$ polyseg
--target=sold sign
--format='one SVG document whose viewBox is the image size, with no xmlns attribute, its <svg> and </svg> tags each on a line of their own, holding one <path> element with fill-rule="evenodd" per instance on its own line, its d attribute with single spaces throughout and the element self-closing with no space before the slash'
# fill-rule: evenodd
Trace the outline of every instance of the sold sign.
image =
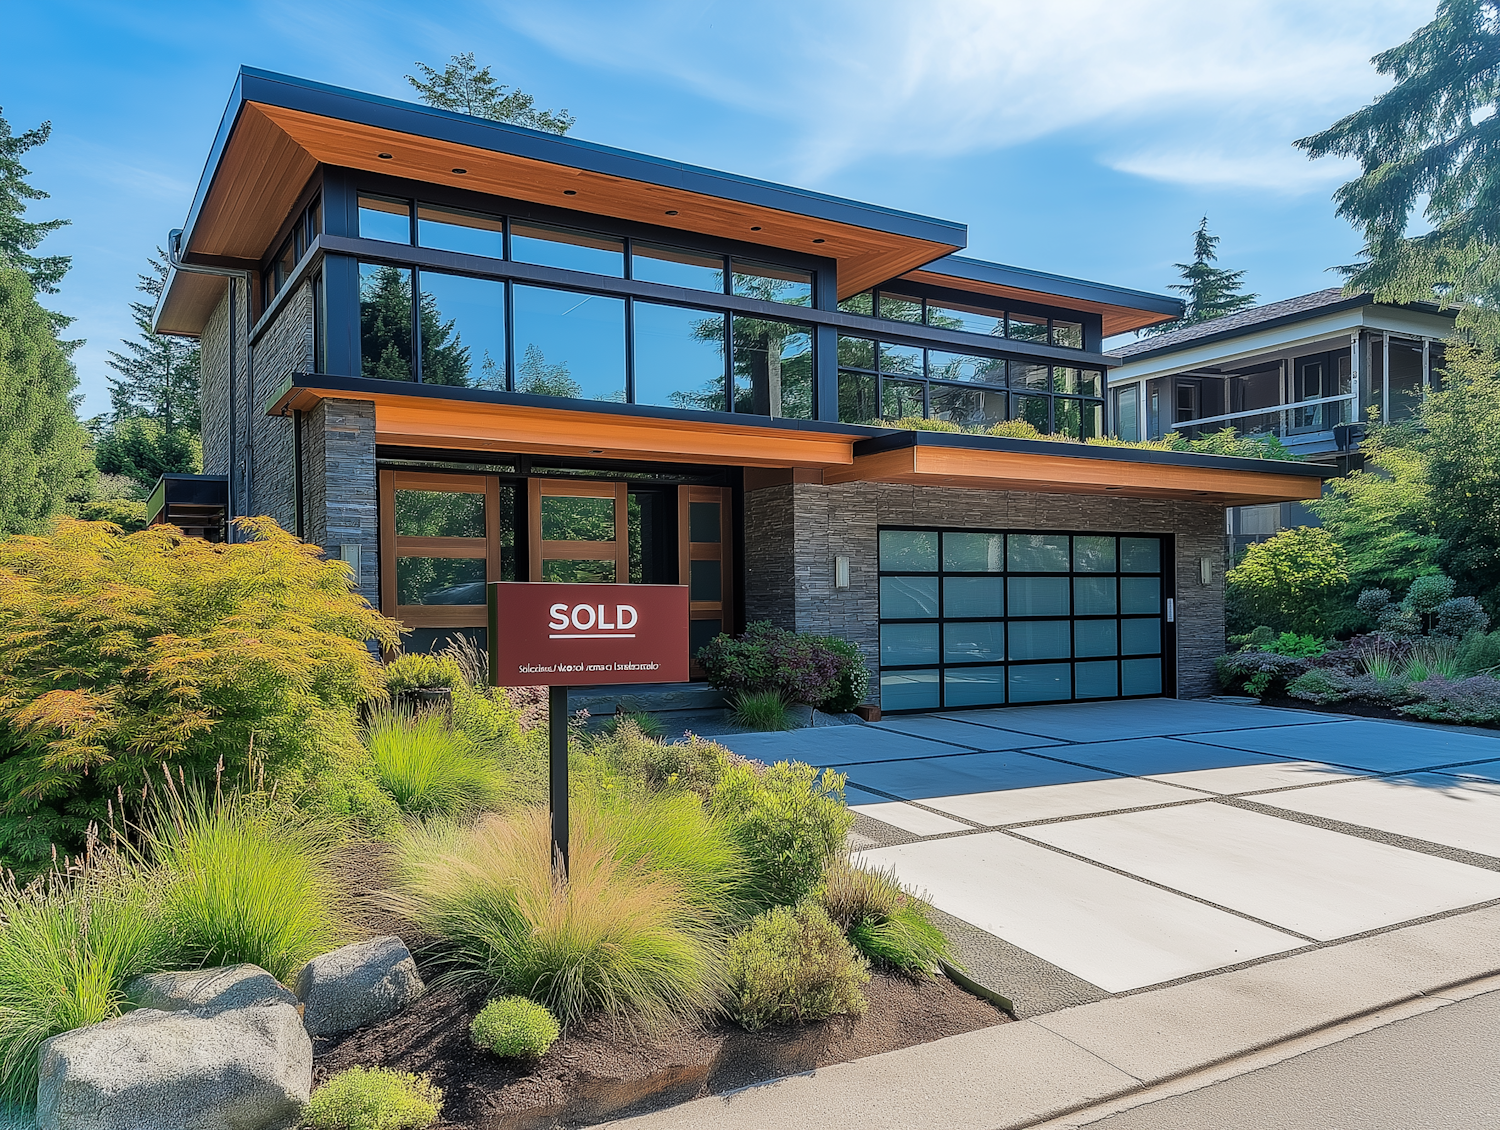
<svg viewBox="0 0 1500 1130">
<path fill-rule="evenodd" d="M 686 681 L 688 677 L 688 586 L 667 585 L 572 584 L 541 582 L 493 582 L 488 585 L 490 680 L 497 686 L 547 685 L 567 686 Z"/>
</svg>

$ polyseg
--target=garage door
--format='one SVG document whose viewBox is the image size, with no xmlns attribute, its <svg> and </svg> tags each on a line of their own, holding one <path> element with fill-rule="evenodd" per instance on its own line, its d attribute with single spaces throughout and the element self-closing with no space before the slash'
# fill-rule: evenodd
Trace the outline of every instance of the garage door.
<svg viewBox="0 0 1500 1130">
<path fill-rule="evenodd" d="M 1167 539 L 1154 535 L 882 528 L 879 537 L 881 696 L 882 710 L 901 711 L 1142 697 L 1169 693 Z"/>
</svg>

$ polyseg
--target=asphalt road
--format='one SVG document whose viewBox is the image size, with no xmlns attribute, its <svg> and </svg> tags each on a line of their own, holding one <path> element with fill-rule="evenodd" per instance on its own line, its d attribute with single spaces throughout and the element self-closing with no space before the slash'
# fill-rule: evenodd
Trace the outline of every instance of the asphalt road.
<svg viewBox="0 0 1500 1130">
<path fill-rule="evenodd" d="M 1166 1098 L 1086 1124 L 1092 1130 L 1479 1130 L 1500 1128 L 1500 992 L 1494 992 L 1415 1016 L 1190 1093 Z"/>
</svg>

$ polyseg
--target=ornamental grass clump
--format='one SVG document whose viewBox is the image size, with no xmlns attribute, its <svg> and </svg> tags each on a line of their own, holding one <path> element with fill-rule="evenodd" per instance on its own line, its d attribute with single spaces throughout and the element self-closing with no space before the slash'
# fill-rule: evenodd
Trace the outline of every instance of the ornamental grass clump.
<svg viewBox="0 0 1500 1130">
<path fill-rule="evenodd" d="M 710 807 L 715 819 L 740 847 L 746 863 L 746 897 L 758 907 L 796 904 L 818 885 L 827 866 L 843 853 L 845 837 L 855 818 L 844 803 L 844 776 L 825 769 L 821 774 L 807 764 L 783 761 L 766 768 L 743 762 L 727 769 L 712 796 Z"/>
<path fill-rule="evenodd" d="M 81 1026 L 98 1023 L 118 1015 L 125 1003 L 124 985 L 136 975 L 160 969 L 172 956 L 173 942 L 162 916 L 155 886 L 120 856 L 96 848 L 85 871 L 66 877 L 54 872 L 21 888 L 10 875 L 0 881 L 0 1059 L 0 1104 L 33 1105 L 37 1099 L 38 1049 L 46 1039 Z"/>
<path fill-rule="evenodd" d="M 950 942 L 928 916 L 926 904 L 900 882 L 892 870 L 874 870 L 855 866 L 844 857 L 829 865 L 818 893 L 819 903 L 858 950 L 877 965 L 910 975 L 932 975 L 942 962 L 953 962 Z"/>
<path fill-rule="evenodd" d="M 794 907 L 776 907 L 759 915 L 730 944 L 727 964 L 730 985 L 729 1012 L 744 1027 L 753 1031 L 772 1025 L 822 1019 L 835 1015 L 862 1015 L 868 1007 L 861 987 L 869 981 L 868 966 L 819 904 L 809 901 Z"/>
<path fill-rule="evenodd" d="M 171 794 L 144 828 L 144 851 L 153 863 L 151 882 L 159 891 L 160 913 L 169 933 L 177 967 L 217 966 L 248 962 L 259 966 L 287 983 L 305 962 L 347 940 L 336 912 L 336 891 L 328 870 L 337 832 L 284 808 L 272 808 L 257 798 L 233 795 L 213 801 L 197 790 Z"/>
<path fill-rule="evenodd" d="M 386 693 L 381 667 L 365 643 L 397 644 L 400 626 L 377 613 L 351 588 L 349 567 L 281 530 L 268 518 L 238 519 L 236 543 L 211 543 L 160 525 L 125 536 L 107 524 L 62 520 L 50 535 L 0 539 L 0 830 L 0 865 L 34 873 L 47 867 L 54 847 L 68 855 L 80 851 L 89 822 L 104 822 L 117 789 L 136 795 L 161 762 L 204 779 L 222 762 L 231 780 L 263 776 L 286 796 L 317 788 L 332 758 L 358 748 L 357 707 Z"/>
<path fill-rule="evenodd" d="M 489 1051 L 502 1058 L 534 1060 L 544 1055 L 560 1035 L 560 1028 L 556 1020 L 546 1008 L 524 997 L 506 996 L 485 1004 L 470 1026 L 471 1038 L 476 1046 Z"/>
<path fill-rule="evenodd" d="M 507 781 L 501 769 L 464 734 L 454 728 L 440 711 L 426 711 L 413 715 L 397 709 L 377 713 L 368 726 L 366 738 L 378 784 L 392 796 L 403 813 L 417 817 L 457 817 L 496 807 L 507 797 Z"/>
<path fill-rule="evenodd" d="M 788 704 L 779 691 L 773 690 L 741 691 L 733 693 L 729 700 L 730 712 L 735 722 L 748 729 L 759 732 L 779 732 L 793 729 L 794 725 Z"/>
<path fill-rule="evenodd" d="M 438 941 L 433 956 L 449 980 L 480 984 L 493 992 L 523 995 L 544 1004 L 566 1028 L 598 1014 L 623 1027 L 652 1031 L 711 1013 L 723 995 L 722 942 L 738 909 L 740 862 L 735 846 L 692 795 L 598 797 L 586 791 L 573 802 L 568 882 L 554 883 L 548 813 L 540 807 L 505 816 L 490 815 L 468 829 L 440 822 L 410 830 L 401 848 L 399 874 L 390 905 Z"/>
<path fill-rule="evenodd" d="M 428 1077 L 379 1068 L 354 1067 L 338 1073 L 316 1089 L 304 1110 L 300 1126 L 308 1130 L 424 1130 L 439 1119 L 443 1103 L 443 1093 Z"/>
</svg>

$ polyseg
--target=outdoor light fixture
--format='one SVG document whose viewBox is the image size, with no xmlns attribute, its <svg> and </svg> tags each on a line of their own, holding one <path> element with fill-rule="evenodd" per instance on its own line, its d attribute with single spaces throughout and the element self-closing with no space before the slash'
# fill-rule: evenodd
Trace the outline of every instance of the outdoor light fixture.
<svg viewBox="0 0 1500 1130">
<path fill-rule="evenodd" d="M 815 244 L 821 244 L 825 242 L 825 239 L 821 238 L 815 238 L 812 242 Z"/>
<path fill-rule="evenodd" d="M 761 226 L 756 225 L 750 228 L 751 231 L 758 231 L 762 230 Z"/>
<path fill-rule="evenodd" d="M 467 170 L 464 168 L 452 168 L 451 172 L 455 174 L 466 174 Z"/>
<path fill-rule="evenodd" d="M 360 576 L 361 546 L 357 543 L 345 543 L 340 545 L 339 557 L 348 565 L 353 573 L 357 584 Z"/>
<path fill-rule="evenodd" d="M 393 158 L 393 155 L 389 153 L 378 153 L 377 155 L 380 159 L 385 160 L 389 160 Z"/>
<path fill-rule="evenodd" d="M 850 587 L 850 559 L 845 556 L 835 556 L 835 588 L 846 589 Z"/>
<path fill-rule="evenodd" d="M 1201 585 L 1206 587 L 1212 584 L 1212 563 L 1210 558 L 1205 556 L 1199 558 L 1199 579 Z"/>
<path fill-rule="evenodd" d="M 564 190 L 563 194 L 571 196 L 577 194 L 576 190 Z"/>
<path fill-rule="evenodd" d="M 666 210 L 665 215 L 671 216 L 675 216 L 679 214 L 677 210 Z"/>
</svg>

